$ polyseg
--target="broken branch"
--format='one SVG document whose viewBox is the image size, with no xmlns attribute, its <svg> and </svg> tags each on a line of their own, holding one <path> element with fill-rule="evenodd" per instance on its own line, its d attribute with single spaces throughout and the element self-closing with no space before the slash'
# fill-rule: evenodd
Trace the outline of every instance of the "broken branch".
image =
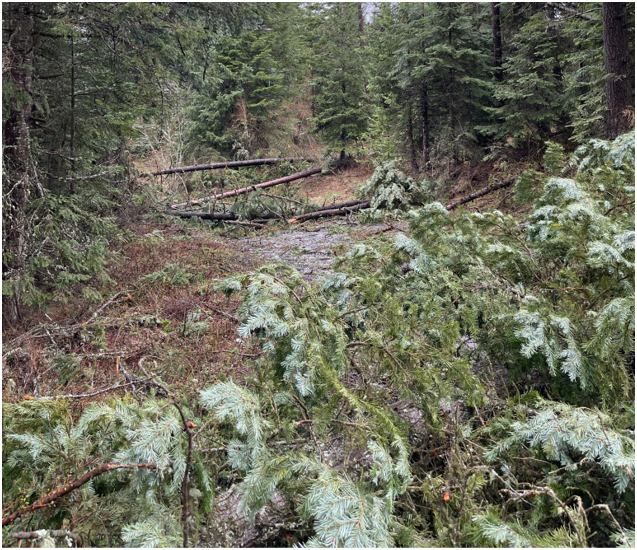
<svg viewBox="0 0 637 550">
<path fill-rule="evenodd" d="M 247 166 L 269 165 L 274 164 L 288 162 L 303 161 L 307 160 L 309 161 L 316 160 L 316 157 L 290 157 L 286 158 L 272 158 L 256 159 L 240 161 L 231 161 L 215 163 L 179 167 L 151 172 L 141 172 L 138 177 L 146 177 L 179 173 L 208 170 L 231 168 Z"/>
<path fill-rule="evenodd" d="M 320 167 L 293 174 L 289 176 L 250 186 L 214 195 L 204 197 L 186 202 L 178 203 L 170 206 L 174 209 L 191 204 L 197 204 L 203 202 L 214 200 L 218 200 L 243 194 L 249 193 L 261 188 L 265 188 L 293 181 L 313 175 L 321 172 L 322 168 Z"/>
<path fill-rule="evenodd" d="M 129 464 L 122 464 L 106 463 L 99 467 L 86 473 L 85 475 L 48 494 L 35 503 L 25 507 L 7 516 L 2 519 L 2 526 L 12 524 L 17 519 L 23 515 L 52 504 L 57 500 L 85 484 L 95 477 L 112 470 L 121 469 L 146 468 L 151 469 L 156 469 L 156 465 L 151 463 Z"/>
</svg>

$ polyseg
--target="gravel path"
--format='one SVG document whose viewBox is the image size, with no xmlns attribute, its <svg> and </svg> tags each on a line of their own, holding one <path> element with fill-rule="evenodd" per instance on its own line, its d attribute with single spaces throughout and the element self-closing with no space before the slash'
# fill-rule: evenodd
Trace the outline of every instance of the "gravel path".
<svg viewBox="0 0 637 550">
<path fill-rule="evenodd" d="M 333 221 L 323 226 L 282 230 L 275 234 L 264 236 L 257 234 L 248 238 L 239 239 L 240 249 L 265 263 L 270 263 L 281 261 L 289 264 L 296 268 L 305 279 L 311 280 L 320 278 L 329 274 L 331 265 L 335 258 L 333 248 L 339 245 L 350 244 L 356 241 L 352 233 L 354 228 L 347 222 L 337 222 Z M 376 230 L 386 226 L 385 224 L 364 225 L 365 230 Z M 362 229 L 359 225 L 355 229 Z"/>
</svg>

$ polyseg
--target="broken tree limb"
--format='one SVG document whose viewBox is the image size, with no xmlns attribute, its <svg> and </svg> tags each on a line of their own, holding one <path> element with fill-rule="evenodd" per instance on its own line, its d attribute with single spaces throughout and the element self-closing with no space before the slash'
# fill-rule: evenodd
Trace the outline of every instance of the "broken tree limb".
<svg viewBox="0 0 637 550">
<path fill-rule="evenodd" d="M 215 163 L 178 167 L 152 172 L 141 172 L 138 177 L 146 177 L 198 171 L 240 167 L 249 166 L 268 165 L 287 162 L 311 160 L 316 160 L 316 157 L 289 157 L 287 158 L 272 158 L 256 159 L 240 161 L 231 161 Z"/>
<path fill-rule="evenodd" d="M 168 211 L 163 214 L 185 218 L 193 218 L 197 217 L 201 219 L 220 221 L 230 221 L 239 220 L 239 218 L 234 214 L 227 212 L 203 212 L 181 211 L 172 212 Z M 259 220 L 249 220 L 257 223 L 267 221 L 276 218 L 276 216 L 272 214 L 264 214 Z"/>
<path fill-rule="evenodd" d="M 85 484 L 95 477 L 109 471 L 120 469 L 130 469 L 141 468 L 156 469 L 156 465 L 151 463 L 129 464 L 123 464 L 107 463 L 90 471 L 81 477 L 64 485 L 45 496 L 33 504 L 26 506 L 7 516 L 2 519 L 2 526 L 12 524 L 17 519 L 26 513 L 29 513 L 52 504 L 57 500 L 69 493 Z"/>
<path fill-rule="evenodd" d="M 297 216 L 287 221 L 290 223 L 303 223 L 303 222 L 324 217 L 350 214 L 369 207 L 371 200 L 362 200 L 360 201 L 347 201 L 350 203 L 355 202 L 356 204 L 320 210 L 310 213 Z"/>
<path fill-rule="evenodd" d="M 369 207 L 371 202 L 368 198 L 358 200 L 351 200 L 324 206 L 312 212 L 293 217 L 286 221 L 290 223 L 302 223 L 309 220 L 325 217 L 350 214 Z M 489 186 L 446 205 L 446 209 L 450 211 L 460 206 L 497 190 L 508 187 L 517 181 L 517 177 L 511 177 L 499 183 Z M 211 212 L 213 213 L 177 211 L 178 212 L 166 212 L 166 214 L 187 218 L 197 217 L 204 219 L 223 221 L 238 220 L 235 215 L 228 213 Z M 266 184 L 260 184 L 250 187 L 229 192 L 221 195 L 236 194 L 249 192 Z M 276 216 L 267 215 L 259 220 L 253 220 L 253 222 L 263 222 Z M 273 182 L 266 182 L 268 185 L 281 180 L 273 180 Z M 298 173 L 292 176 L 299 176 Z"/>
<path fill-rule="evenodd" d="M 456 201 L 448 204 L 445 208 L 450 211 L 456 208 L 461 205 L 472 201 L 480 197 L 488 194 L 492 192 L 509 186 L 513 184 L 517 179 L 517 177 L 512 177 L 497 184 L 491 185 L 478 191 L 471 194 L 463 197 Z"/>
<path fill-rule="evenodd" d="M 235 220 L 223 220 L 222 223 L 232 224 L 241 226 L 245 226 L 258 228 L 262 229 L 266 227 L 266 226 L 260 223 L 248 222 L 239 221 Z"/>
<path fill-rule="evenodd" d="M 252 192 L 262 188 L 270 187 L 293 181 L 313 175 L 321 172 L 322 168 L 319 167 L 293 174 L 289 176 L 250 186 L 222 193 L 171 205 L 171 208 L 177 208 L 193 204 L 197 204 L 203 202 L 222 199 Z"/>
</svg>

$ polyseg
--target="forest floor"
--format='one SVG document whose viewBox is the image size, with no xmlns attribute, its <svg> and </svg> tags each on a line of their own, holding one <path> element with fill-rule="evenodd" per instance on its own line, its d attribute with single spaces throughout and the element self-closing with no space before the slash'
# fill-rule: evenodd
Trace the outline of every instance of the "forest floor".
<svg viewBox="0 0 637 550">
<path fill-rule="evenodd" d="M 222 232 L 207 223 L 195 225 L 178 220 L 135 222 L 129 228 L 133 237 L 117 249 L 108 271 L 115 285 L 102 291 L 104 297 L 111 296 L 112 301 L 103 309 L 77 294 L 67 295 L 45 313 L 33 310 L 21 328 L 3 331 L 3 400 L 12 401 L 33 397 L 73 395 L 75 404 L 83 405 L 107 398 L 115 392 L 93 393 L 126 383 L 125 372 L 143 378 L 142 366 L 151 364 L 175 390 L 194 395 L 200 388 L 231 375 L 238 382 L 249 378 L 254 361 L 261 353 L 256 342 L 237 338 L 239 300 L 227 300 L 215 287 L 225 277 L 247 272 L 267 263 L 284 262 L 296 268 L 309 281 L 329 276 L 331 263 L 356 243 L 393 240 L 397 231 L 407 231 L 407 222 L 396 223 L 391 229 L 386 223 L 362 224 L 358 215 L 346 217 L 325 218 L 300 225 L 273 225 L 263 230 L 232 228 Z M 300 193 L 319 203 L 351 199 L 372 172 L 371 167 L 362 165 L 337 173 L 309 180 L 301 185 Z M 493 209 L 514 210 L 513 189 L 504 189 L 466 205 L 471 210 Z M 452 198 L 482 187 L 489 178 L 484 167 L 467 176 L 462 173 L 445 194 Z"/>
<path fill-rule="evenodd" d="M 383 231 L 387 224 L 363 225 L 354 217 L 335 218 L 282 228 L 273 227 L 259 232 L 234 228 L 222 234 L 206 225 L 192 227 L 183 223 L 139 223 L 130 227 L 134 237 L 120 248 L 108 272 L 117 284 L 108 291 L 112 301 L 93 318 L 100 305 L 91 304 L 79 295 L 71 296 L 51 307 L 46 315 L 34 313 L 27 328 L 4 333 L 2 400 L 10 401 L 51 396 L 78 396 L 71 400 L 79 408 L 132 388 L 94 394 L 99 391 L 126 383 L 126 373 L 143 378 L 143 366 L 150 368 L 175 390 L 193 397 L 199 389 L 230 376 L 240 384 L 250 377 L 253 361 L 262 354 L 255 341 L 238 339 L 236 314 L 240 301 L 227 299 L 214 288 L 223 278 L 252 270 L 267 263 L 284 262 L 296 268 L 305 279 L 314 280 L 329 275 L 331 263 L 353 243 L 379 239 L 393 239 L 392 231 Z"/>
</svg>

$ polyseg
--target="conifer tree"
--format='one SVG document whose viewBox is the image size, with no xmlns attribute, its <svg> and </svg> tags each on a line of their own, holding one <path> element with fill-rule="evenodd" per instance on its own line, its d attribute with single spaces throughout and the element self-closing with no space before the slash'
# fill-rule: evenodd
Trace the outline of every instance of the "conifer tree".
<svg viewBox="0 0 637 550">
<path fill-rule="evenodd" d="M 339 152 L 342 162 L 351 148 L 362 136 L 367 126 L 368 112 L 365 90 L 366 76 L 361 56 L 358 12 L 357 5 L 352 3 L 329 3 L 327 4 L 312 4 L 307 8 L 315 22 L 312 69 L 315 107 L 313 119 L 314 130 L 320 133 L 328 144 L 331 151 Z"/>
</svg>

